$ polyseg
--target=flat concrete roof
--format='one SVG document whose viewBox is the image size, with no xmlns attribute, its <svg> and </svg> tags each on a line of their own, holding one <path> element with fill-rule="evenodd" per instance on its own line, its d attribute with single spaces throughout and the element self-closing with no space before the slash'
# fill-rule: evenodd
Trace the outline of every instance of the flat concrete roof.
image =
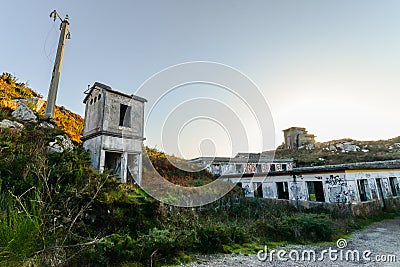
<svg viewBox="0 0 400 267">
<path fill-rule="evenodd" d="M 88 99 L 92 92 L 95 88 L 100 88 L 110 92 L 113 93 L 129 98 L 134 99 L 141 102 L 147 102 L 147 100 L 141 97 L 134 95 L 130 95 L 114 90 L 109 86 L 101 83 L 99 82 L 95 82 L 93 86 L 90 89 L 83 101 L 83 103 L 86 103 L 87 99 Z"/>
<path fill-rule="evenodd" d="M 188 160 L 189 162 L 208 161 L 212 162 L 213 163 L 292 163 L 294 159 L 272 159 L 267 157 L 255 158 L 248 158 L 236 157 L 232 158 L 226 157 L 199 157 L 192 159 Z"/>
<path fill-rule="evenodd" d="M 332 165 L 328 165 L 308 167 L 293 168 L 292 170 L 288 171 L 279 171 L 258 173 L 236 174 L 223 175 L 221 178 L 236 178 L 243 177 L 241 178 L 251 177 L 276 176 L 291 175 L 312 173 L 333 172 L 344 172 L 347 170 L 375 170 L 396 169 L 400 169 L 400 160 L 389 160 L 387 161 L 383 161 L 363 162 L 342 164 Z"/>
</svg>

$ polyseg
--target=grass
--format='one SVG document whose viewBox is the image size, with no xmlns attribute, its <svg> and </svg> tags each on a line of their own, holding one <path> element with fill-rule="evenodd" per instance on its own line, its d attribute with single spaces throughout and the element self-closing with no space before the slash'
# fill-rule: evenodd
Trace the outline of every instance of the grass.
<svg viewBox="0 0 400 267">
<path fill-rule="evenodd" d="M 0 218 L 0 265 L 4 266 L 7 265 L 11 265 L 17 262 L 24 262 L 34 256 L 36 252 L 43 248 L 43 243 L 41 229 L 42 225 L 38 215 L 38 210 L 35 204 L 21 206 L 14 198 L 13 200 L 9 194 L 6 196 L 2 196 L 1 200 L 3 205 L 0 206 L 7 207 L 6 214 Z"/>
</svg>

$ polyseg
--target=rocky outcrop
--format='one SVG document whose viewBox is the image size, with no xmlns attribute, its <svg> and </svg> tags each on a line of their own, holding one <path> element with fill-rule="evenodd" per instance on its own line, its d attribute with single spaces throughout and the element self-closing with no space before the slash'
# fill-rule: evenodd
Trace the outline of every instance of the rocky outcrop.
<svg viewBox="0 0 400 267">
<path fill-rule="evenodd" d="M 55 141 L 50 142 L 48 146 L 49 152 L 61 153 L 65 151 L 66 150 L 70 150 L 74 149 L 74 146 L 72 142 L 68 137 L 61 135 L 57 135 L 55 139 Z"/>
<path fill-rule="evenodd" d="M 36 97 L 33 98 L 17 99 L 13 101 L 17 103 L 17 104 L 21 103 L 28 104 L 33 107 L 33 111 L 38 112 L 39 112 L 46 102 L 44 99 Z"/>
<path fill-rule="evenodd" d="M 54 129 L 55 127 L 54 125 L 48 122 L 44 122 L 46 121 L 42 122 L 39 124 L 40 127 L 50 129 Z"/>
<path fill-rule="evenodd" d="M 20 130 L 24 128 L 24 125 L 20 123 L 15 121 L 11 121 L 7 119 L 3 119 L 0 123 L 0 128 L 11 128 Z"/>
<path fill-rule="evenodd" d="M 22 121 L 37 122 L 37 117 L 30 108 L 27 107 L 23 102 L 19 102 L 19 105 L 16 110 L 12 112 L 12 117 L 14 118 Z"/>
<path fill-rule="evenodd" d="M 340 149 L 343 152 L 355 152 L 360 151 L 360 147 L 351 142 L 344 142 L 342 143 L 336 144 L 336 148 Z"/>
</svg>

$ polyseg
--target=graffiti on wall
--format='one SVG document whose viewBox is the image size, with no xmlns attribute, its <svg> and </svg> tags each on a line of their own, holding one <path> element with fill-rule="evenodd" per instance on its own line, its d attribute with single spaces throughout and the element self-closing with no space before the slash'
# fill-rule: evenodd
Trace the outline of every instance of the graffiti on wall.
<svg viewBox="0 0 400 267">
<path fill-rule="evenodd" d="M 275 195 L 273 189 L 269 186 L 265 186 L 264 189 L 264 193 L 266 198 L 275 198 Z"/>
<path fill-rule="evenodd" d="M 385 191 L 385 195 L 388 197 L 392 196 L 389 186 L 388 179 L 384 178 L 386 179 L 383 179 L 383 183 Z"/>
<path fill-rule="evenodd" d="M 256 164 L 251 163 L 248 163 L 246 164 L 245 173 L 256 173 Z"/>
<path fill-rule="evenodd" d="M 280 164 L 275 164 L 275 170 L 278 171 L 282 171 L 282 165 Z"/>
<path fill-rule="evenodd" d="M 348 203 L 349 201 L 349 197 L 350 193 L 344 186 L 340 186 L 338 187 L 334 187 L 330 188 L 329 199 L 330 202 L 335 203 Z"/>
<path fill-rule="evenodd" d="M 330 186 L 341 186 L 345 185 L 345 183 L 344 178 L 343 178 L 338 175 L 334 176 L 335 175 L 329 175 L 331 176 L 327 177 L 325 183 L 329 185 Z"/>
<path fill-rule="evenodd" d="M 304 190 L 300 190 L 303 189 L 298 185 L 294 183 L 292 183 L 290 187 L 291 195 L 294 196 L 295 199 L 297 194 L 298 199 L 301 200 L 307 200 L 306 195 L 303 191 Z"/>
<path fill-rule="evenodd" d="M 246 184 L 243 186 L 244 190 L 245 197 L 252 197 L 254 196 L 253 192 L 254 191 L 250 189 L 250 185 L 248 184 Z"/>
<path fill-rule="evenodd" d="M 327 184 L 329 195 L 329 201 L 332 203 L 348 203 L 350 200 L 350 192 L 347 188 L 347 184 L 344 179 L 345 178 L 338 176 L 340 175 L 331 175 L 325 179 L 325 184 Z"/>
<path fill-rule="evenodd" d="M 350 203 L 354 201 L 356 201 L 356 192 L 354 186 L 352 184 L 348 184 L 348 189 L 349 193 L 348 195 Z"/>
<path fill-rule="evenodd" d="M 269 172 L 270 168 L 270 165 L 267 163 L 263 163 L 262 165 L 261 163 L 261 168 L 262 172 Z"/>
<path fill-rule="evenodd" d="M 369 199 L 377 199 L 377 191 L 374 180 L 370 179 L 369 184 L 370 192 L 367 190 L 366 192 L 368 200 Z"/>
</svg>

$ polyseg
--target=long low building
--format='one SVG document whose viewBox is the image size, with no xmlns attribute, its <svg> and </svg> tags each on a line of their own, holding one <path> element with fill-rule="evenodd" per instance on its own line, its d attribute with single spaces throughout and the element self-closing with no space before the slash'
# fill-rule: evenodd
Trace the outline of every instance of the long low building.
<svg viewBox="0 0 400 267">
<path fill-rule="evenodd" d="M 294 165 L 293 159 L 277 159 L 273 157 L 274 156 L 269 154 L 251 153 L 238 153 L 234 158 L 226 157 L 201 157 L 192 159 L 187 162 L 193 164 L 198 164 L 205 167 L 208 171 L 214 175 L 220 176 L 221 175 L 230 175 L 253 174 L 264 174 L 270 172 L 281 172 L 290 171 L 293 169 Z"/>
<path fill-rule="evenodd" d="M 400 160 L 394 160 L 392 161 L 384 161 L 318 166 L 312 167 L 294 168 L 291 170 L 276 172 L 235 175 L 224 175 L 222 179 L 239 184 L 243 189 L 246 197 L 255 197 L 319 203 L 333 203 L 360 204 L 370 202 L 375 202 L 384 207 L 389 202 L 395 202 L 400 203 Z"/>
</svg>

